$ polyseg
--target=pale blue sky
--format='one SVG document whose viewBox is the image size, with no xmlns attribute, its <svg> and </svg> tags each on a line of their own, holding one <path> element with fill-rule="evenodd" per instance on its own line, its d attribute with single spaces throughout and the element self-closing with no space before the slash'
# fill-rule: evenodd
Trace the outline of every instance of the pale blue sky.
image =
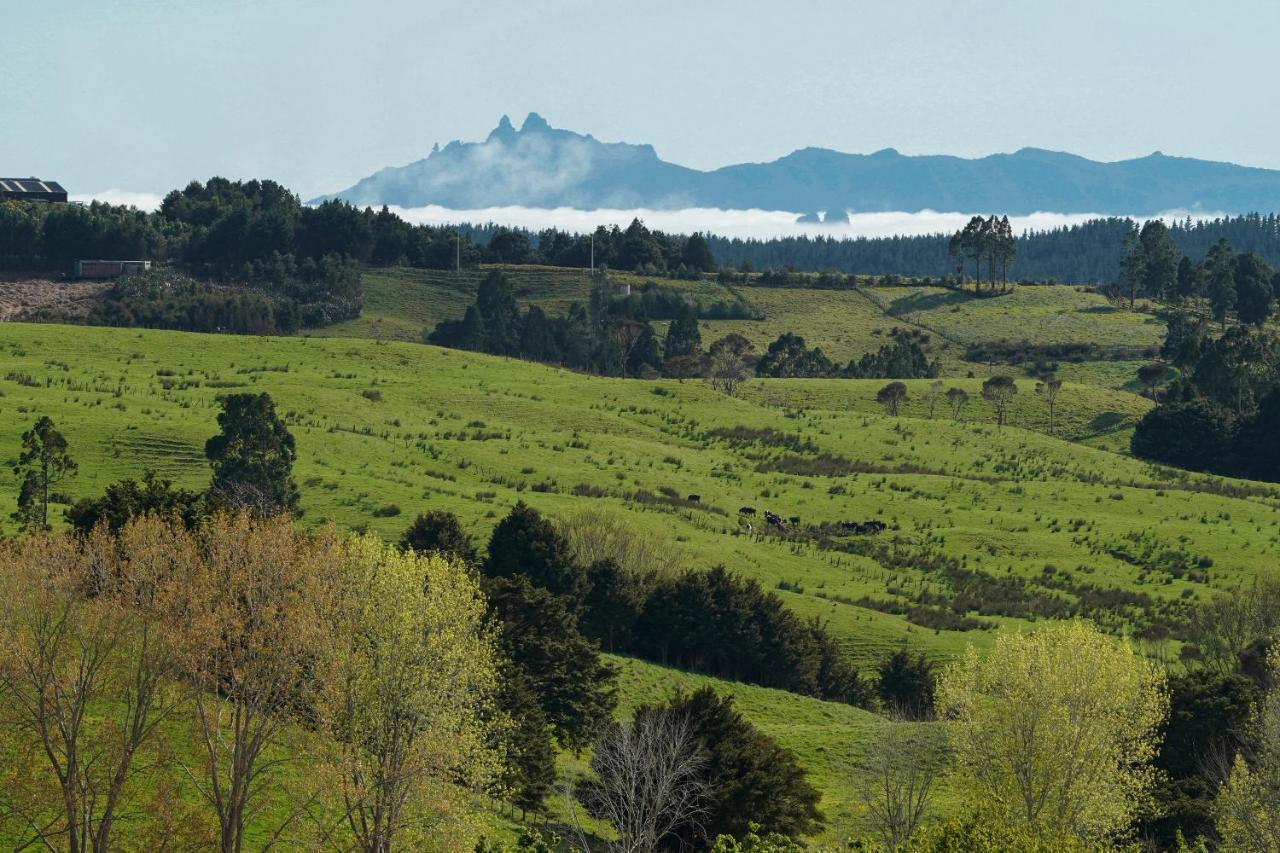
<svg viewBox="0 0 1280 853">
<path fill-rule="evenodd" d="M 1110 160 L 1161 151 L 1280 169 L 1280 95 L 1274 59 L 1280 47 L 1280 1 L 1074 0 L 799 2 L 626 2 L 424 2 L 408 0 L 0 0 L 0 173 L 58 178 L 75 193 L 114 189 L 156 193 L 211 175 L 276 177 L 306 196 L 339 189 L 374 170 L 424 157 L 434 142 L 481 139 L 505 112 L 517 123 L 536 110 L 554 124 L 613 140 L 652 143 L 663 158 L 702 169 L 747 160 L 770 160 L 806 144 L 862 153 L 893 146 L 906 153 L 983 154 L 1033 145 Z"/>
</svg>

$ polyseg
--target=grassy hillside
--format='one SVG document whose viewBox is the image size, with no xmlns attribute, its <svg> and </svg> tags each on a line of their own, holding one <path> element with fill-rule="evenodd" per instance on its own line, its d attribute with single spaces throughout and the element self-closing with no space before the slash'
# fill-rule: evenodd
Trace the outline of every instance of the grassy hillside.
<svg viewBox="0 0 1280 853">
<path fill-rule="evenodd" d="M 980 298 L 971 293 L 932 287 L 867 288 L 866 292 L 890 316 L 932 329 L 949 340 L 964 344 L 1002 340 L 1017 341 L 1026 340 L 1034 344 L 1089 343 L 1104 347 L 1141 347 L 1159 346 L 1165 327 L 1155 316 L 1115 306 L 1103 296 L 1075 286 L 1013 286 L 1010 292 L 996 297 Z"/>
<path fill-rule="evenodd" d="M 1250 576 L 1280 540 L 1277 490 L 1158 470 L 1137 461 L 1015 427 L 997 430 L 981 400 L 971 403 L 964 422 L 883 417 L 869 401 L 879 383 L 756 382 L 738 399 L 725 398 L 699 382 L 646 382 L 582 376 L 530 364 L 416 345 L 353 340 L 235 338 L 149 331 L 8 324 L 0 327 L 0 506 L 13 506 L 16 484 L 7 464 L 17 456 L 19 435 L 40 413 L 52 416 L 68 437 L 82 473 L 57 488 L 71 497 L 99 493 L 107 483 L 152 468 L 191 487 L 208 482 L 202 443 L 213 431 L 219 393 L 269 390 L 297 437 L 305 522 L 327 519 L 396 537 L 416 512 L 436 506 L 454 510 L 481 538 L 517 499 L 557 515 L 588 505 L 614 509 L 624 523 L 676 542 L 692 566 L 726 565 L 773 587 L 800 613 L 823 617 L 856 657 L 868 666 L 903 641 L 949 657 L 969 641 L 985 644 L 993 626 L 1039 618 L 1046 602 L 1109 618 L 1116 629 L 1171 618 L 1179 605 Z M 1064 431 L 1113 418 L 1123 398 L 1069 387 L 1059 401 Z M 792 538 L 749 530 L 736 512 L 743 505 L 803 519 Z M 815 527 L 875 517 L 891 526 L 882 538 L 819 534 Z M 993 596 L 1015 599 L 1008 612 L 987 614 L 979 623 L 952 624 Z M 1028 388 L 1019 397 L 1034 408 Z"/>
</svg>

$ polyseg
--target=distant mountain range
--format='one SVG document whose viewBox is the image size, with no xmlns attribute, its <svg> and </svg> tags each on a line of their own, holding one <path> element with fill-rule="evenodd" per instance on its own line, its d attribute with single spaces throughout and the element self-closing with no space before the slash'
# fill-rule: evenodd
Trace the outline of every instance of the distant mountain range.
<svg viewBox="0 0 1280 853">
<path fill-rule="evenodd" d="M 771 162 L 733 165 L 705 172 L 661 160 L 651 145 L 601 142 L 588 135 L 551 127 L 540 115 L 531 112 L 518 131 L 505 115 L 482 143 L 453 142 L 406 166 L 386 168 L 333 195 L 360 205 L 439 206 L 456 209 L 516 206 L 543 208 L 684 208 L 761 209 L 799 212 L 816 221 L 818 211 L 864 212 L 935 210 L 1025 215 L 1039 211 L 1144 216 L 1172 210 L 1232 213 L 1280 210 L 1280 171 L 1152 153 L 1142 158 L 1105 164 L 1067 153 L 1032 148 L 974 159 L 941 155 L 905 156 L 890 148 L 864 156 L 817 148 L 803 148 Z"/>
</svg>

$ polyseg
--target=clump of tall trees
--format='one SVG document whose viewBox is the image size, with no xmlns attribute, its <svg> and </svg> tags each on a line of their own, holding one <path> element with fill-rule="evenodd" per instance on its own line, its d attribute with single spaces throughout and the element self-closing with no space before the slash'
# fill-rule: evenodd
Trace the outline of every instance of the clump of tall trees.
<svg viewBox="0 0 1280 853">
<path fill-rule="evenodd" d="M 1206 320 L 1189 312 L 1172 316 L 1162 354 L 1180 373 L 1161 393 L 1159 405 L 1144 416 L 1136 428 L 1131 444 L 1135 456 L 1195 470 L 1273 481 L 1280 481 L 1280 456 L 1270 438 L 1280 426 L 1280 341 L 1272 331 L 1236 325 L 1217 335 Z"/>
<path fill-rule="evenodd" d="M 988 293 L 996 293 L 996 281 L 1000 282 L 1002 286 L 1008 283 L 1008 272 L 1017 254 L 1017 239 L 1006 216 L 998 218 L 993 215 L 987 217 L 975 216 L 959 231 L 952 236 L 948 244 L 948 255 L 957 261 L 957 271 L 962 285 L 965 281 L 968 261 L 973 261 L 975 293 L 982 293 L 982 270 L 985 262 L 988 275 Z"/>
<path fill-rule="evenodd" d="M 868 353 L 841 366 L 834 363 L 818 347 L 808 348 L 803 337 L 792 333 L 784 333 L 771 343 L 756 365 L 755 374 L 762 377 L 791 378 L 821 378 L 825 377 L 906 379 L 936 377 L 939 370 L 938 362 L 929 360 L 926 348 L 929 343 L 929 336 L 914 330 L 895 328 L 890 331 L 890 342 L 873 353 Z"/>
<path fill-rule="evenodd" d="M 1126 241 L 1126 252 L 1121 262 L 1123 284 L 1132 307 L 1140 296 L 1186 306 L 1203 305 L 1208 314 L 1223 328 L 1233 317 L 1241 324 L 1262 327 L 1272 314 L 1280 282 L 1280 273 L 1254 252 L 1235 252 L 1225 237 L 1210 246 L 1201 261 L 1195 262 L 1188 256 L 1180 254 L 1167 226 L 1159 220 L 1146 223 L 1139 231 L 1135 226 Z"/>
</svg>

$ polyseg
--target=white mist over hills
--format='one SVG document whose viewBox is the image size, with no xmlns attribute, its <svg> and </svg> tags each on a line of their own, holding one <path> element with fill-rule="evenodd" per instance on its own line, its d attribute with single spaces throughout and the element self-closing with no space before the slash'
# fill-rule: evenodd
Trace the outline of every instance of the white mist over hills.
<svg viewBox="0 0 1280 853">
<path fill-rule="evenodd" d="M 535 231 L 552 227 L 575 233 L 587 233 L 600 225 L 625 227 L 634 219 L 642 219 L 649 227 L 672 233 L 703 232 L 731 238 L 756 239 L 806 235 L 848 239 L 947 233 L 961 229 L 974 212 L 901 211 L 850 214 L 844 223 L 812 222 L 800 213 L 777 210 L 730 210 L 714 208 L 650 209 L 646 208 L 582 210 L 571 208 L 542 208 L 510 206 L 458 210 L 440 206 L 404 207 L 390 206 L 391 210 L 412 224 L 443 225 L 491 223 Z M 1073 226 L 1104 216 L 1096 213 L 1039 212 L 1009 218 L 1016 233 Z M 86 203 L 97 201 L 149 210 L 158 210 L 163 197 L 155 194 L 114 190 L 72 195 L 71 200 Z M 1158 214 L 1163 220 L 1212 219 L 1222 214 L 1177 210 Z"/>
</svg>

